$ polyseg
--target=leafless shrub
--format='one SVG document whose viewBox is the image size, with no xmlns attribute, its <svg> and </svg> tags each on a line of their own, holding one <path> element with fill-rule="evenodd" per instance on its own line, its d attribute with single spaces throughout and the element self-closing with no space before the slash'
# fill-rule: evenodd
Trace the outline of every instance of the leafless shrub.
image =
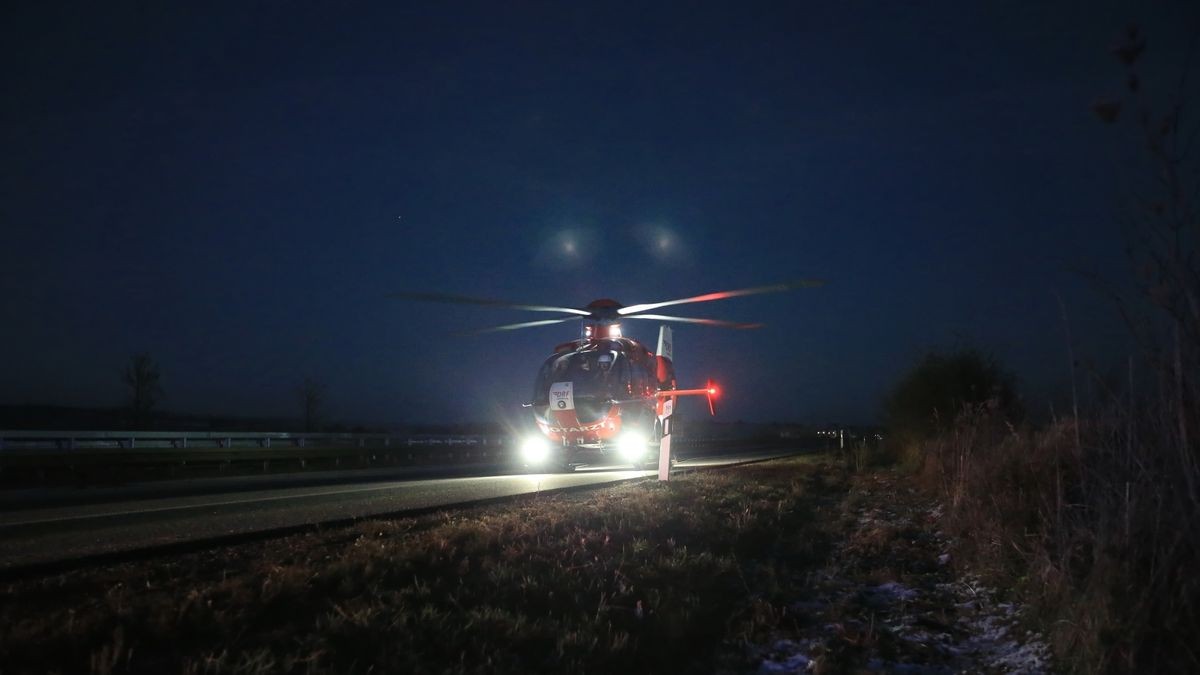
<svg viewBox="0 0 1200 675">
<path fill-rule="evenodd" d="M 326 395 L 326 387 L 322 382 L 310 377 L 306 377 L 297 389 L 298 398 L 301 405 L 302 418 L 305 432 L 313 432 L 318 431 Z"/>
<path fill-rule="evenodd" d="M 1062 420 L 1036 432 L 1000 424 L 986 405 L 965 412 L 952 432 L 931 443 L 932 462 L 925 474 L 945 496 L 952 524 L 963 541 L 964 552 L 977 567 L 996 578 L 1014 580 L 1041 611 L 1057 651 L 1081 671 L 1196 671 L 1200 664 L 1192 639 L 1200 628 L 1200 588 L 1193 571 L 1200 567 L 1200 509 L 1191 487 L 1199 479 L 1194 462 L 1184 460 L 1195 448 L 1184 448 L 1174 409 L 1146 404 L 1137 408 L 1112 406 L 1082 418 L 1078 445 L 1074 420 Z"/>
<path fill-rule="evenodd" d="M 122 375 L 122 380 L 130 391 L 128 407 L 135 427 L 147 424 L 154 409 L 165 395 L 161 383 L 161 374 L 157 362 L 147 353 L 143 352 L 132 356 Z"/>
</svg>

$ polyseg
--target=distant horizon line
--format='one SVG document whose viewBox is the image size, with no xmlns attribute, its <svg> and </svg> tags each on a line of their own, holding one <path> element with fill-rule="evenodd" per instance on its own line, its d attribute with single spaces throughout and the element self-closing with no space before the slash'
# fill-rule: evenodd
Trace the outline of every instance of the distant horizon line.
<svg viewBox="0 0 1200 675">
<path fill-rule="evenodd" d="M 276 423 L 285 428 L 303 424 L 303 416 L 257 415 L 251 415 L 220 412 L 201 412 L 164 409 L 146 413 L 151 420 L 160 422 L 175 419 L 181 422 L 189 421 L 200 421 L 233 423 L 242 422 L 259 427 Z M 79 405 L 39 402 L 8 403 L 0 401 L 0 429 L 8 429 L 10 420 L 6 419 L 11 415 L 38 410 L 43 414 L 50 414 L 55 412 L 100 415 L 112 418 L 110 422 L 124 421 L 119 419 L 133 413 L 128 406 L 114 405 Z M 333 418 L 319 425 L 324 431 L 331 427 L 390 429 L 409 427 L 477 427 L 503 426 L 509 421 L 497 419 L 488 420 L 428 421 L 392 421 L 388 422 L 339 419 Z M 833 426 L 850 427 L 872 427 L 877 425 L 837 420 L 826 420 L 822 422 L 803 422 L 791 420 L 774 420 L 764 421 L 740 419 L 733 420 L 713 419 L 703 419 L 703 423 L 717 425 L 795 426 L 816 428 Z"/>
</svg>

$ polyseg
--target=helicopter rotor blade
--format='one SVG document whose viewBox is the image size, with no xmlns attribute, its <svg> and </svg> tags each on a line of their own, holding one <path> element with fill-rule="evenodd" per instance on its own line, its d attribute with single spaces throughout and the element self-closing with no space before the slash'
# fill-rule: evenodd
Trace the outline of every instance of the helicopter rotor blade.
<svg viewBox="0 0 1200 675">
<path fill-rule="evenodd" d="M 742 323 L 711 319 L 683 317 L 649 314 L 639 314 L 625 317 L 631 319 L 641 319 L 698 324 L 710 326 L 739 329 L 755 329 L 763 326 L 763 323 Z"/>
<path fill-rule="evenodd" d="M 388 297 L 412 300 L 459 304 L 468 304 L 542 312 L 559 312 L 582 316 L 590 316 L 591 312 L 576 308 L 532 304 L 516 303 L 500 300 L 462 296 L 448 294 L 417 292 L 396 292 L 388 295 Z"/>
<path fill-rule="evenodd" d="M 625 316 L 663 307 L 675 305 L 713 301 L 750 295 L 786 291 L 798 288 L 811 287 L 817 287 L 824 284 L 824 280 L 800 280 L 792 282 L 734 290 L 715 292 L 692 297 L 658 302 L 627 306 L 618 310 L 618 314 Z"/>
<path fill-rule="evenodd" d="M 467 334 L 480 334 L 507 331 L 549 325 L 578 320 L 576 317 L 567 317 L 564 318 L 534 321 L 503 325 L 489 328 L 467 331 Z"/>
</svg>

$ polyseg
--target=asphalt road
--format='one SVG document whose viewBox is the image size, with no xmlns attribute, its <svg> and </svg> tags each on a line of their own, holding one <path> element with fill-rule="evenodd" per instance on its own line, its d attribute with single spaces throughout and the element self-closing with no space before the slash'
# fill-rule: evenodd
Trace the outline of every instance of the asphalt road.
<svg viewBox="0 0 1200 675">
<path fill-rule="evenodd" d="M 302 477 L 283 475 L 244 480 L 230 479 L 151 484 L 91 493 L 87 503 L 55 493 L 11 495 L 0 503 L 0 573 L 46 568 L 72 561 L 102 560 L 143 551 L 164 551 L 209 542 L 213 543 L 314 525 L 505 498 L 523 494 L 604 484 L 650 477 L 654 472 L 607 466 L 587 466 L 570 473 L 528 474 L 499 470 L 495 474 L 419 479 L 401 479 L 365 476 L 360 472 L 344 472 Z M 796 454 L 799 450 L 774 448 L 689 459 L 676 464 L 676 470 L 714 467 Z"/>
</svg>

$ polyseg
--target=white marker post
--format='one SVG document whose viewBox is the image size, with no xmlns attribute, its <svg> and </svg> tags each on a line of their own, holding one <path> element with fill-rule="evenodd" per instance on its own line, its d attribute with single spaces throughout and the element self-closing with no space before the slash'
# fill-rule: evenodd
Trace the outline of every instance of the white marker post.
<svg viewBox="0 0 1200 675">
<path fill-rule="evenodd" d="M 658 480 L 663 481 L 668 481 L 670 472 L 671 440 L 671 418 L 676 398 L 672 397 L 664 401 L 663 408 L 663 415 L 659 418 L 662 435 L 660 442 L 660 448 L 658 468 Z"/>
</svg>

